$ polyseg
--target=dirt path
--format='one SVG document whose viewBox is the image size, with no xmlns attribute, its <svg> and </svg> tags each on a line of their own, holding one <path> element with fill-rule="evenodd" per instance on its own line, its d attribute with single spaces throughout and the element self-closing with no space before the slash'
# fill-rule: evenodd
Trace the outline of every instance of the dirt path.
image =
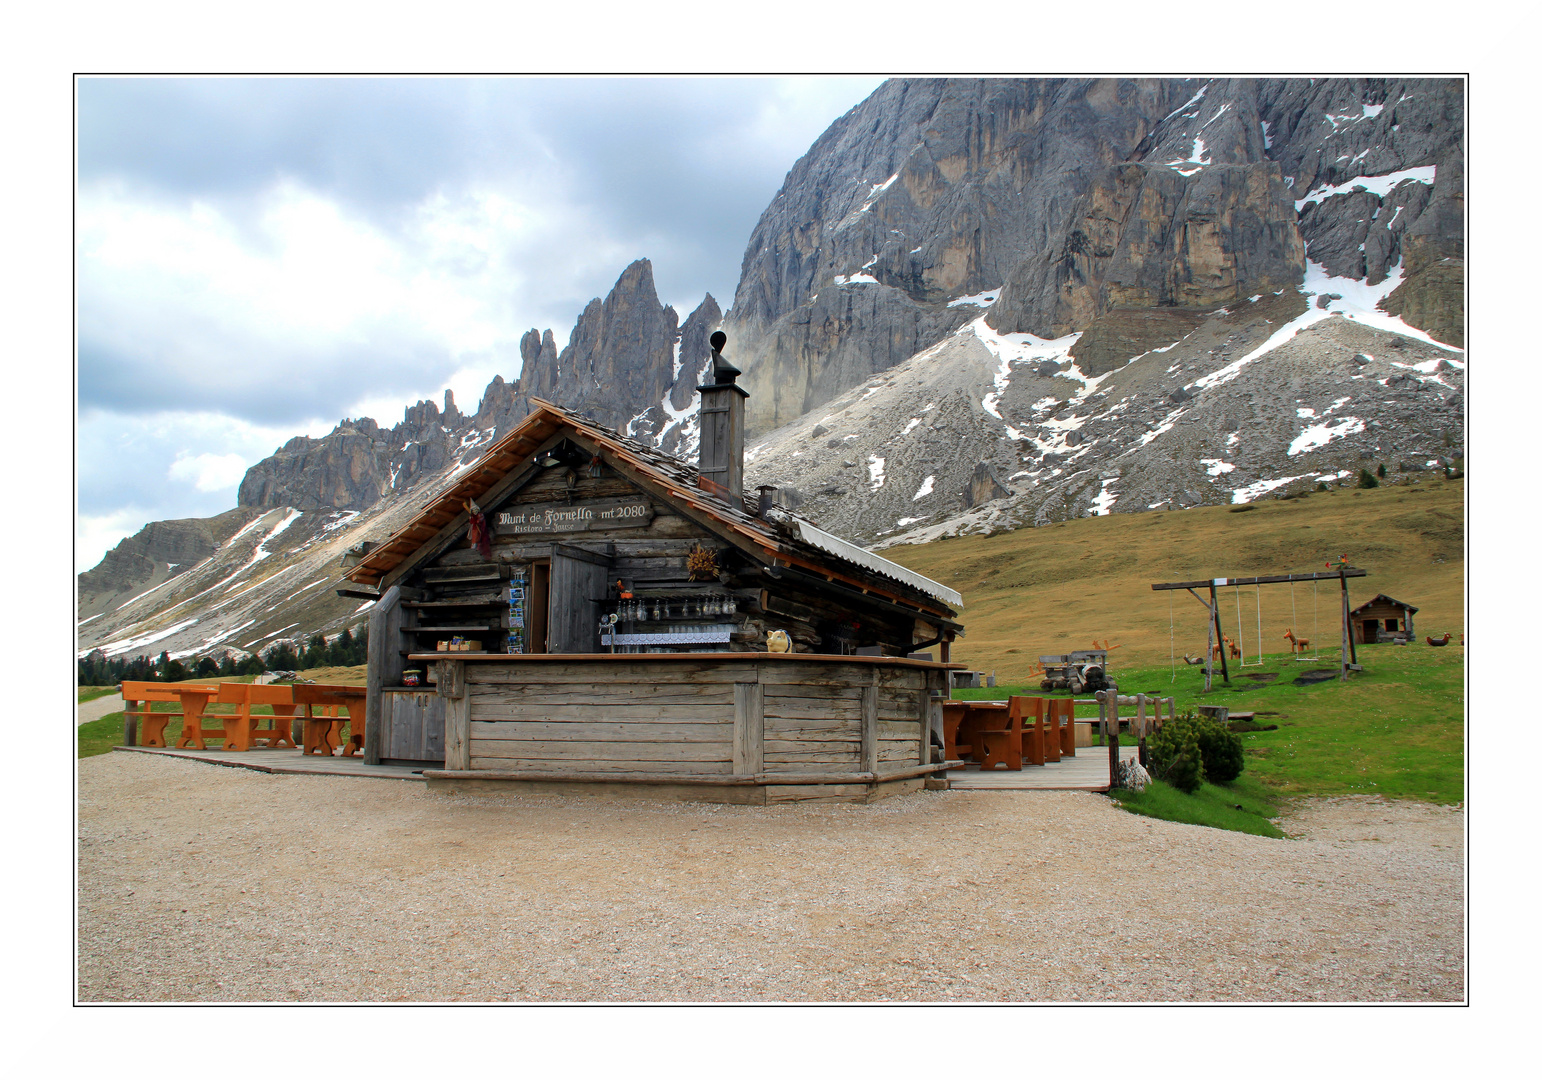
<svg viewBox="0 0 1542 1080">
<path fill-rule="evenodd" d="M 873 804 L 760 808 L 429 794 L 418 782 L 277 776 L 118 752 L 80 761 L 79 996 L 84 1000 L 1455 1000 L 1463 998 L 1463 813 L 1371 798 L 1314 801 L 1286 823 L 1305 840 L 1272 840 L 1128 816 L 1098 795 L 1062 792 L 929 792 Z"/>
<path fill-rule="evenodd" d="M 100 719 L 114 712 L 122 711 L 125 706 L 121 694 L 115 693 L 77 705 L 77 726 L 92 721 Z"/>
</svg>

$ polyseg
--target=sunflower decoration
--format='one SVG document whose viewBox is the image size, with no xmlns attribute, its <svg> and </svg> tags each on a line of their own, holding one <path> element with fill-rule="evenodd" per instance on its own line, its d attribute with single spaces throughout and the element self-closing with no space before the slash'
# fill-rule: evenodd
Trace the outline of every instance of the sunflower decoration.
<svg viewBox="0 0 1542 1080">
<path fill-rule="evenodd" d="M 687 564 L 690 580 L 695 581 L 707 581 L 715 579 L 719 571 L 716 552 L 702 547 L 698 542 L 691 550 L 688 555 Z"/>
</svg>

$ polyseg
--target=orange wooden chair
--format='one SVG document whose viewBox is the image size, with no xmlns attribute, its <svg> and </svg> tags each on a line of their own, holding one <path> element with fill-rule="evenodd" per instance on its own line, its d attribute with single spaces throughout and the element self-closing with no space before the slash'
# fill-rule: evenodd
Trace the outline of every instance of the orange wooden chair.
<svg viewBox="0 0 1542 1080">
<path fill-rule="evenodd" d="M 220 717 L 224 722 L 224 750 L 249 751 L 256 740 L 265 740 L 270 747 L 295 747 L 292 735 L 293 718 L 297 709 L 290 686 L 223 683 L 220 687 L 218 702 L 237 706 L 235 715 Z M 269 718 L 251 714 L 252 707 L 266 704 L 273 709 L 272 727 L 261 728 L 261 721 Z"/>
</svg>

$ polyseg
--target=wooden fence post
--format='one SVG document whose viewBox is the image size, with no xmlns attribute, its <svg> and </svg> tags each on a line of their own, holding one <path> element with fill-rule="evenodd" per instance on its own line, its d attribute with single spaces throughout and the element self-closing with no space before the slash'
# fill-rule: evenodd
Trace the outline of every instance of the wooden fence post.
<svg viewBox="0 0 1542 1080">
<path fill-rule="evenodd" d="M 1111 788 L 1116 783 L 1118 775 L 1119 743 L 1118 726 L 1118 689 L 1116 684 L 1110 684 L 1109 690 L 1098 692 L 1100 703 L 1100 715 L 1105 695 L 1109 706 L 1107 719 L 1109 760 L 1109 783 Z"/>
<path fill-rule="evenodd" d="M 466 691 L 463 660 L 442 660 L 436 662 L 438 669 L 438 691 L 445 699 L 445 770 L 450 771 L 466 771 L 470 769 L 469 721 L 470 697 Z"/>
<path fill-rule="evenodd" d="M 879 672 L 878 665 L 873 665 L 872 685 L 861 687 L 861 758 L 863 771 L 876 774 L 878 767 L 879 752 L 878 739 L 878 689 Z"/>
<path fill-rule="evenodd" d="M 733 758 L 734 774 L 740 776 L 750 776 L 763 772 L 764 765 L 764 686 L 758 682 L 734 682 L 734 706 Z"/>
</svg>

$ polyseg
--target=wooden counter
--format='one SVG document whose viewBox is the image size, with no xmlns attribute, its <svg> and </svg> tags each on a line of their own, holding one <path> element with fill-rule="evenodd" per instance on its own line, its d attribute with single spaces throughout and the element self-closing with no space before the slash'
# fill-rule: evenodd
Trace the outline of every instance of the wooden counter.
<svg viewBox="0 0 1542 1080">
<path fill-rule="evenodd" d="M 945 693 L 947 671 L 962 666 L 886 657 L 730 652 L 662 654 L 411 654 L 413 662 L 433 661 L 445 710 L 445 769 L 425 771 L 430 786 L 464 791 L 506 788 L 547 791 L 599 790 L 701 800 L 757 803 L 803 799 L 859 801 L 919 788 L 926 775 L 947 766 L 932 763 L 933 694 Z"/>
</svg>

